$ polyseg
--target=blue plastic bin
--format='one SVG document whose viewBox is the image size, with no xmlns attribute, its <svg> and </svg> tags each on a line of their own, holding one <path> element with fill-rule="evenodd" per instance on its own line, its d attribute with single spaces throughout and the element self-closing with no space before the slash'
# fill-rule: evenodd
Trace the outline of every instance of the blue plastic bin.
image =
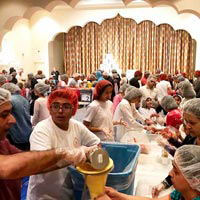
<svg viewBox="0 0 200 200">
<path fill-rule="evenodd" d="M 25 176 L 27 177 L 23 177 L 22 180 L 21 195 L 21 200 L 26 200 L 27 192 L 29 181 L 29 176 Z"/>
<path fill-rule="evenodd" d="M 139 145 L 133 144 L 111 143 L 102 143 L 102 148 L 106 149 L 110 157 L 113 159 L 114 163 L 114 168 L 108 175 L 106 186 L 110 186 L 114 188 L 120 192 L 127 194 L 133 194 L 134 185 L 135 173 L 136 168 L 139 154 L 140 153 L 140 149 Z M 74 189 L 74 193 L 76 200 L 81 200 L 82 192 L 84 184 L 84 180 L 82 175 L 78 172 L 76 170 L 74 167 L 70 167 L 71 176 Z"/>
</svg>

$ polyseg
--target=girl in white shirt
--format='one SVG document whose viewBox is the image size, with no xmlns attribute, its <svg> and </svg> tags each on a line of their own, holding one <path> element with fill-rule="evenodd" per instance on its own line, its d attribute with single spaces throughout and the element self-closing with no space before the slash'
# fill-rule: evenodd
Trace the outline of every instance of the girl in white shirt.
<svg viewBox="0 0 200 200">
<path fill-rule="evenodd" d="M 143 106 L 139 108 L 139 112 L 142 116 L 146 118 L 150 118 L 151 115 L 157 112 L 156 111 L 153 107 L 152 109 L 152 100 L 149 96 L 148 98 L 145 99 L 147 100 L 143 100 L 142 105 Z"/>
<path fill-rule="evenodd" d="M 93 102 L 89 104 L 83 123 L 87 128 L 98 136 L 101 140 L 102 141 L 112 141 L 114 140 L 114 136 L 113 125 L 120 124 L 125 125 L 125 123 L 121 120 L 120 120 L 113 122 L 112 115 L 112 103 L 110 100 L 112 93 L 112 83 L 106 80 L 100 80 L 96 85 L 94 91 Z"/>
</svg>

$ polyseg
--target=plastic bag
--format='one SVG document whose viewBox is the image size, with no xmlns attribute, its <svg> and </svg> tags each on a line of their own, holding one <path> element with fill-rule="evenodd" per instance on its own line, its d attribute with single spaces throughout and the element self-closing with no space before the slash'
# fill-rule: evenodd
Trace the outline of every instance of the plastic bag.
<svg viewBox="0 0 200 200">
<path fill-rule="evenodd" d="M 141 153 L 143 153 L 148 154 L 150 149 L 149 144 L 148 146 L 149 140 L 147 134 L 146 135 L 145 130 L 141 131 L 130 131 L 126 133 L 125 133 L 120 142 L 124 143 L 139 144 L 141 148 Z"/>
</svg>

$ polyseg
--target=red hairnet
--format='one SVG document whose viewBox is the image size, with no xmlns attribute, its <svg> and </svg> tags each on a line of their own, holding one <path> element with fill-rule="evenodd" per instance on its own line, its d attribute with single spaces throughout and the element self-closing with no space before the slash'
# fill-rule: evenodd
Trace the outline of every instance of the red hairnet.
<svg viewBox="0 0 200 200">
<path fill-rule="evenodd" d="M 182 114 L 181 110 L 177 109 L 171 111 L 167 114 L 166 121 L 166 126 L 171 126 L 177 128 L 175 129 L 179 129 L 180 125 L 183 123 L 182 120 Z"/>
<path fill-rule="evenodd" d="M 167 74 L 160 74 L 160 80 L 167 80 L 168 78 Z"/>
<path fill-rule="evenodd" d="M 200 76 L 200 70 L 196 70 L 194 73 L 195 76 L 198 77 Z"/>
<path fill-rule="evenodd" d="M 185 72 L 181 72 L 181 75 L 186 78 L 187 76 L 187 74 Z"/>
<path fill-rule="evenodd" d="M 138 70 L 139 71 L 135 71 L 134 76 L 135 77 L 142 76 L 142 72 Z"/>
<path fill-rule="evenodd" d="M 55 99 L 59 98 L 63 98 L 69 100 L 70 102 L 73 106 L 74 107 L 72 115 L 73 114 L 74 116 L 78 108 L 78 98 L 76 92 L 68 88 L 65 89 L 59 89 L 54 91 L 49 95 L 47 105 L 49 110 L 50 108 L 50 106 Z"/>
<path fill-rule="evenodd" d="M 112 83 L 110 81 L 106 80 L 103 80 L 99 81 L 96 85 L 94 90 L 93 97 L 94 100 L 98 100 L 104 91 L 108 86 L 111 86 L 112 88 Z"/>
<path fill-rule="evenodd" d="M 37 72 L 39 75 L 42 74 L 42 70 L 38 70 Z"/>
</svg>

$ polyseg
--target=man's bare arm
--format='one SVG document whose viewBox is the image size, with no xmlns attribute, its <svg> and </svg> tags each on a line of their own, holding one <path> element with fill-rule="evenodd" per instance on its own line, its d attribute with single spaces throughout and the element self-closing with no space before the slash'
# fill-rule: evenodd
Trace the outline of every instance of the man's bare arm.
<svg viewBox="0 0 200 200">
<path fill-rule="evenodd" d="M 55 165 L 58 161 L 63 159 L 65 155 L 61 152 L 57 152 L 56 150 L 48 150 L 46 151 L 34 151 L 9 155 L 0 155 L 0 179 L 12 179 L 19 178 L 21 177 L 39 173 L 50 166 Z"/>
</svg>

